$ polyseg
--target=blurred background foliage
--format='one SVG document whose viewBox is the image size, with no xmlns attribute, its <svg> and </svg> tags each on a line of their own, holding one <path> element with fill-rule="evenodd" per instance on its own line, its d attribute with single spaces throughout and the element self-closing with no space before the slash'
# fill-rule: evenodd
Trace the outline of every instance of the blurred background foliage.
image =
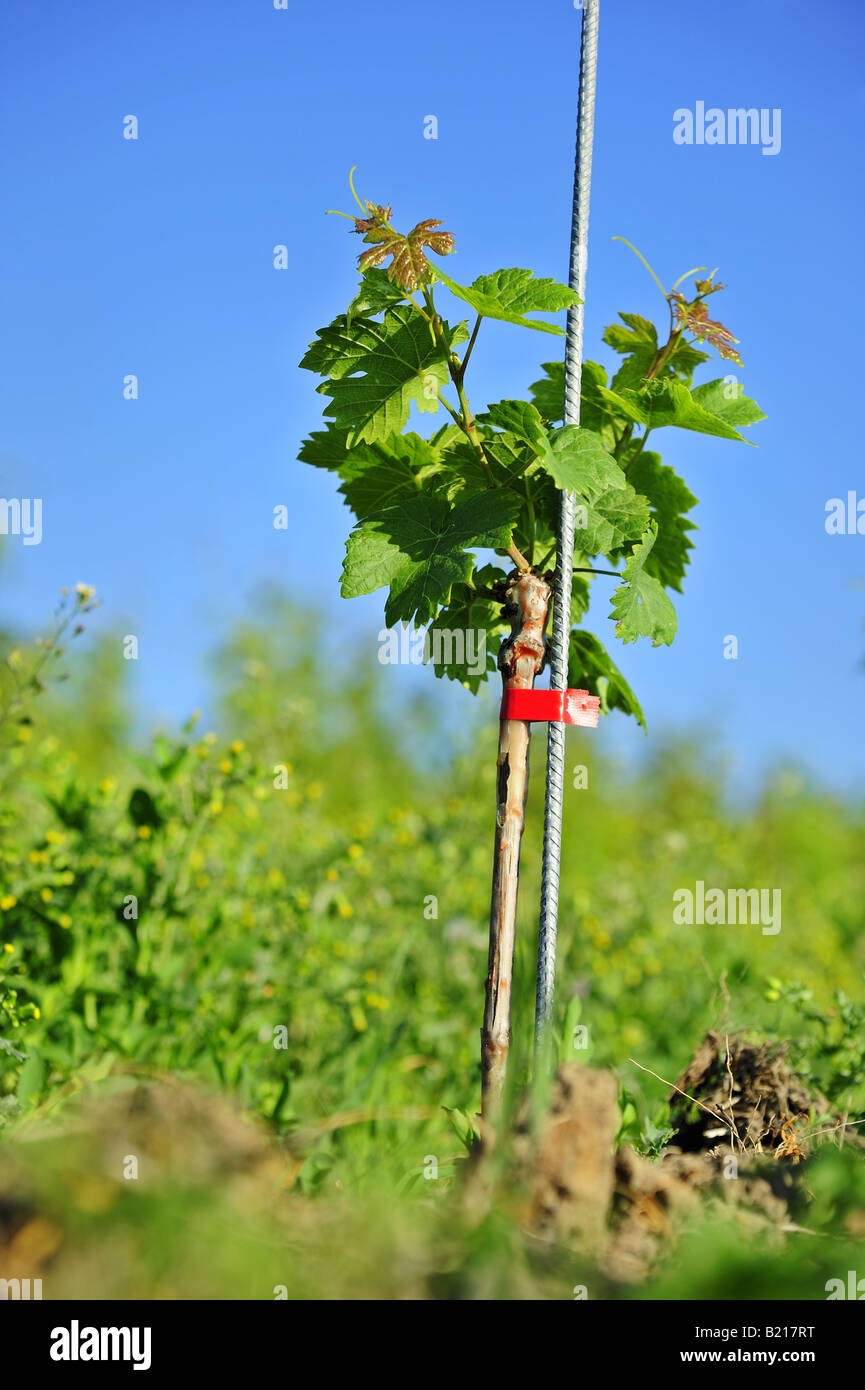
<svg viewBox="0 0 865 1390">
<path fill-rule="evenodd" d="M 316 618 L 273 594 L 215 658 L 220 715 L 212 731 L 196 721 L 135 747 L 119 635 L 104 633 L 75 656 L 75 629 L 90 623 L 91 593 L 69 594 L 42 646 L 0 636 L 0 1140 L 12 1168 L 27 1141 L 29 1197 L 50 1228 L 59 1223 L 82 1261 L 106 1221 L 118 1248 L 134 1245 L 133 1273 L 103 1275 L 100 1296 L 271 1297 L 265 1267 L 293 1296 L 571 1297 L 573 1256 L 548 1252 L 542 1269 L 504 1208 L 467 1233 L 447 1205 L 464 1120 L 477 1110 L 495 772 L 496 704 L 466 701 L 467 728 L 456 732 L 438 726 L 432 674 L 428 695 L 395 709 L 372 642 L 323 656 Z M 795 1065 L 852 1116 L 864 1110 L 865 812 L 783 769 L 743 806 L 727 801 L 721 756 L 700 737 L 657 740 L 639 773 L 605 760 L 601 735 L 570 731 L 570 765 L 587 765 L 587 786 L 568 790 L 559 935 L 558 1018 L 562 1054 L 618 1069 L 629 1113 L 662 1124 L 666 1089 L 627 1060 L 675 1079 L 710 1025 L 793 1040 Z M 77 1200 L 78 1180 L 57 1187 L 58 1164 L 84 1175 L 101 1167 L 55 1137 L 93 1096 L 121 1093 L 145 1076 L 194 1083 L 239 1103 L 283 1158 L 281 1176 L 262 1178 L 265 1200 L 242 1241 L 226 1238 L 227 1188 L 186 1164 L 145 1197 L 104 1178 L 113 1198 Z M 544 739 L 538 728 L 525 846 L 514 995 L 514 1081 L 526 1079 L 531 1036 Z M 781 888 L 784 927 L 773 937 L 754 926 L 676 926 L 672 893 L 701 880 L 708 886 Z M 769 1297 L 779 1297 L 777 1259 L 694 1240 L 692 1265 L 667 1275 L 659 1296 L 720 1296 L 749 1258 Z M 567 1049 L 576 1019 L 588 1026 L 588 1049 Z M 201 1203 L 202 1220 L 177 1222 L 176 1209 Z M 439 1163 L 439 1182 L 424 1181 L 430 1155 Z M 791 1292 L 808 1280 L 791 1266 Z"/>
</svg>

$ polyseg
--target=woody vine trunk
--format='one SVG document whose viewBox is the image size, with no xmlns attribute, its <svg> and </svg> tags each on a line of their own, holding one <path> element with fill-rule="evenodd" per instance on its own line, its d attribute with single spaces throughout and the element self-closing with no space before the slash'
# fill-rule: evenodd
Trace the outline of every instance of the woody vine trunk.
<svg viewBox="0 0 865 1390">
<path fill-rule="evenodd" d="M 521 841 L 524 829 L 529 770 L 530 723 L 506 718 L 500 722 L 497 768 L 497 801 L 491 903 L 489 955 L 482 1040 L 482 1112 L 485 1120 L 494 1123 L 501 1109 L 509 1047 L 512 982 Z M 511 624 L 511 634 L 501 645 L 498 660 L 504 689 L 530 689 L 544 662 L 544 635 L 551 595 L 550 584 L 536 573 L 515 571 L 509 578 L 505 599 L 505 612 Z"/>
</svg>

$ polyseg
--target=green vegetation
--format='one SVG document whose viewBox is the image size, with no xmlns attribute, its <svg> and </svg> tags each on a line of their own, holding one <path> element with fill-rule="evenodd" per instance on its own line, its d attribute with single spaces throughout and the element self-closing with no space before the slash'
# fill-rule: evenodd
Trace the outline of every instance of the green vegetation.
<svg viewBox="0 0 865 1390">
<path fill-rule="evenodd" d="M 293 1297 L 568 1297 L 577 1282 L 603 1290 L 564 1246 L 539 1254 L 506 1196 L 484 1220 L 467 1224 L 456 1202 L 456 1179 L 479 1100 L 478 1034 L 486 943 L 496 710 L 484 699 L 463 745 L 450 738 L 450 767 L 410 759 L 416 727 L 441 734 L 431 706 L 384 712 L 374 645 L 344 654 L 336 676 L 296 614 L 276 601 L 258 625 L 238 631 L 217 663 L 222 707 L 213 734 L 192 723 L 176 737 L 158 736 L 143 755 L 130 748 L 115 638 L 74 656 L 6 641 L 0 737 L 0 1189 L 56 1238 L 45 1297 L 59 1297 L 86 1276 L 96 1296 L 269 1297 L 279 1284 Z M 588 787 L 569 790 L 561 903 L 559 1017 L 562 1056 L 618 1069 L 624 1136 L 648 1153 L 663 1145 L 666 1088 L 627 1059 L 675 1080 L 708 1026 L 794 1040 L 796 1067 L 853 1121 L 863 1112 L 864 814 L 784 771 L 745 810 L 726 805 L 722 776 L 697 741 L 660 746 L 640 775 L 624 776 L 576 735 L 571 762 L 588 763 Z M 848 1247 L 865 1206 L 860 1159 L 830 1143 L 811 1161 L 814 1202 L 801 1224 L 830 1235 L 787 1248 L 732 1241 L 728 1215 L 709 1242 L 693 1232 L 657 1276 L 662 1296 L 824 1297 L 824 1280 L 858 1266 Z M 122 1181 L 122 1156 L 149 1151 L 116 1116 L 83 1128 L 77 1118 L 95 1103 L 119 1105 L 146 1078 L 235 1100 L 263 1126 L 250 1151 L 225 1136 L 180 1157 L 153 1139 L 140 1184 Z M 674 925 L 673 892 L 695 884 L 778 886 L 783 892 L 783 929 Z M 515 983 L 513 1083 L 524 1081 L 529 1054 L 541 811 L 539 782 L 530 799 Z M 73 673 L 65 698 L 37 687 L 63 665 Z M 568 1051 L 576 1022 L 588 1025 L 589 1049 Z M 91 601 L 86 592 L 70 600 L 72 630 Z M 223 1112 L 217 1099 L 201 1101 L 204 1128 Z M 189 1112 L 178 1099 L 179 1131 L 190 1138 Z M 424 1176 L 430 1155 L 438 1160 L 437 1180 Z"/>
<path fill-rule="evenodd" d="M 348 598 L 388 588 L 384 620 L 457 631 L 477 628 L 487 633 L 489 661 L 478 675 L 462 661 L 432 659 L 436 672 L 476 690 L 495 666 L 493 654 L 511 625 L 506 599 L 509 576 L 501 566 L 476 563 L 475 549 L 490 549 L 519 573 L 552 578 L 561 488 L 575 493 L 574 582 L 569 660 L 570 684 L 600 698 L 602 711 L 618 708 L 646 725 L 639 703 L 602 643 L 578 626 L 590 607 L 592 577 L 605 576 L 615 634 L 624 644 L 645 636 L 656 646 L 673 643 L 678 620 L 668 591 L 681 592 L 696 527 L 687 515 L 698 501 L 680 477 L 646 446 L 652 432 L 668 426 L 750 444 L 739 430 L 766 418 L 734 375 L 693 386 L 694 371 L 710 360 L 709 345 L 725 360 L 742 365 L 732 332 L 708 314 L 707 301 L 724 287 L 706 267 L 694 267 L 667 289 L 634 247 L 662 294 L 669 323 L 666 340 L 642 315 L 622 312 L 602 337 L 623 360 L 610 382 L 604 367 L 589 359 L 582 365 L 580 425 L 565 424 L 565 362 L 545 362 L 543 377 L 530 388 L 531 400 L 501 400 L 474 414 L 465 381 L 485 319 L 561 337 L 564 329 L 536 316 L 570 310 L 583 302 L 574 290 L 522 268 L 500 269 L 463 287 L 425 256 L 428 247 L 440 258 L 455 252 L 455 237 L 428 218 L 403 235 L 391 225 L 391 208 L 361 200 L 349 179 L 361 216 L 342 213 L 371 246 L 357 257 L 362 283 L 347 310 L 319 331 L 299 365 L 323 378 L 325 430 L 313 432 L 300 448 L 300 460 L 334 473 L 357 522 L 348 539 L 340 592 Z M 407 428 L 412 406 L 428 416 L 445 411 L 450 419 L 427 440 Z M 436 298 L 442 288 L 452 296 L 451 314 L 470 306 L 474 324 L 445 320 Z M 695 279 L 690 299 L 678 286 Z M 595 568 L 597 558 L 622 569 Z"/>
</svg>

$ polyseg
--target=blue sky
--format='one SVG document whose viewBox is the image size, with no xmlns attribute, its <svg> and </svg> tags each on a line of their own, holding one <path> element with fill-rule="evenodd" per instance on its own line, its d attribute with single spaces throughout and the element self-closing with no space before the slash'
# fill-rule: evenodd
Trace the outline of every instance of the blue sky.
<svg viewBox="0 0 865 1390">
<path fill-rule="evenodd" d="M 570 4 L 334 2 L 275 10 L 271 0 L 215 0 L 201 4 L 7 3 L 2 23 L 0 176 L 5 193 L 0 351 L 0 495 L 44 498 L 44 538 L 37 547 L 9 538 L 0 575 L 0 621 L 43 624 L 62 584 L 94 583 L 104 601 L 95 624 L 140 636 L 140 657 L 129 682 L 146 720 L 179 719 L 208 701 L 207 656 L 264 581 L 320 597 L 340 632 L 367 634 L 373 659 L 383 595 L 343 603 L 336 583 L 349 521 L 331 477 L 294 462 L 299 440 L 320 422 L 322 399 L 296 364 L 316 329 L 344 308 L 356 282 L 357 240 L 325 208 L 349 208 L 348 167 L 365 196 L 392 204 L 398 226 L 440 216 L 458 240 L 447 270 L 461 281 L 511 264 L 566 278 L 574 133 L 578 15 Z M 865 116 L 865 27 L 855 0 L 741 2 L 606 0 L 602 8 L 585 352 L 612 366 L 599 334 L 620 308 L 663 319 L 665 308 L 647 272 L 614 235 L 635 241 L 667 284 L 695 263 L 718 267 L 729 288 L 714 304 L 741 342 L 744 384 L 770 417 L 751 431 L 760 449 L 666 429 L 656 444 L 699 496 L 697 545 L 672 649 L 618 648 L 620 665 L 641 696 L 652 734 L 699 725 L 722 737 L 746 783 L 779 759 L 796 759 L 833 784 L 854 788 L 865 771 L 862 713 L 865 694 L 865 536 L 825 534 L 826 500 L 865 488 L 854 406 L 861 396 L 862 121 Z M 473 404 L 524 394 L 558 340 L 486 323 L 475 355 Z M 759 146 L 674 144 L 674 110 L 705 107 L 781 109 L 781 152 L 765 156 Z M 626 756 L 646 743 L 619 715 L 598 736 Z M 388 673 L 397 693 L 433 675 L 396 666 Z M 435 690 L 457 719 L 469 695 L 439 681 Z M 289 533 L 272 528 L 273 506 L 287 502 L 296 524 Z M 608 605 L 598 597 L 590 624 L 603 634 Z M 290 268 L 274 270 L 273 247 L 289 246 Z M 139 400 L 123 400 L 123 378 L 139 377 Z M 723 659 L 726 635 L 738 636 L 739 660 Z M 138 117 L 139 139 L 123 139 L 123 118 Z M 437 116 L 438 139 L 424 139 L 424 117 Z"/>
</svg>

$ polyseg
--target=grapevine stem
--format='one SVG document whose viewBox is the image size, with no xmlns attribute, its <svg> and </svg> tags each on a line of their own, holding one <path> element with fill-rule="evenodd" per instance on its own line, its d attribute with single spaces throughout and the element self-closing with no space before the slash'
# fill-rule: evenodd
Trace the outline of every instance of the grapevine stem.
<svg viewBox="0 0 865 1390">
<path fill-rule="evenodd" d="M 447 400 L 439 389 L 437 393 L 437 399 L 447 410 L 458 425 L 462 426 L 462 421 L 459 414 Z"/>
<path fill-rule="evenodd" d="M 461 380 L 464 378 L 466 370 L 478 333 L 482 319 L 482 315 L 478 314 L 467 348 L 463 359 L 458 371 Z"/>
<path fill-rule="evenodd" d="M 482 1037 L 482 1108 L 487 1137 L 492 1138 L 501 1114 L 510 1035 L 511 1002 L 520 852 L 528 787 L 530 724 L 522 720 L 500 720 L 498 759 L 496 828 L 494 843 L 489 955 Z M 528 573 L 511 575 L 506 593 L 505 610 L 511 624 L 511 635 L 503 642 L 498 658 L 504 689 L 530 689 L 543 663 L 545 630 L 551 593 L 550 585 L 542 576 Z"/>
</svg>

